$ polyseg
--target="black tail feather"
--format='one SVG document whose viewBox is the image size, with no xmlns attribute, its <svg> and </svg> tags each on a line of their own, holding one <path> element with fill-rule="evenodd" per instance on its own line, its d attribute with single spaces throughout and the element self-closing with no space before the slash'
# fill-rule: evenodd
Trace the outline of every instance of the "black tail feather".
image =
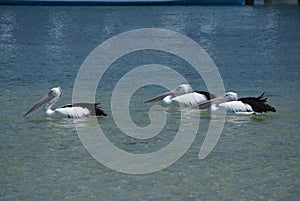
<svg viewBox="0 0 300 201">
<path fill-rule="evenodd" d="M 95 110 L 96 116 L 107 116 L 107 115 L 101 108 L 103 107 L 97 106 L 101 104 L 99 103 L 95 103 Z"/>
<path fill-rule="evenodd" d="M 258 97 L 256 98 L 259 100 L 261 99 L 264 98 L 264 96 L 265 92 L 264 92 Z M 268 99 L 266 98 L 265 98 L 266 100 Z"/>
<path fill-rule="evenodd" d="M 267 99 L 269 98 L 264 97 L 265 92 L 263 92 L 260 96 L 256 97 L 249 97 L 238 99 L 241 101 L 251 106 L 254 111 L 259 113 L 271 111 L 272 112 L 276 112 L 276 109 L 268 104 L 267 103 Z"/>
</svg>

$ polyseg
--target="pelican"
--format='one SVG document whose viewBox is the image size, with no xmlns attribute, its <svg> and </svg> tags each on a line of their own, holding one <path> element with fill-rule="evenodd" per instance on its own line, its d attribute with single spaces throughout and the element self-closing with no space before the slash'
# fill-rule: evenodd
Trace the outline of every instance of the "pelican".
<svg viewBox="0 0 300 201">
<path fill-rule="evenodd" d="M 146 103 L 153 102 L 161 100 L 166 105 L 182 105 L 186 107 L 193 107 L 198 105 L 213 98 L 217 98 L 214 95 L 208 92 L 202 91 L 193 91 L 191 86 L 187 84 L 182 84 L 180 85 L 174 89 L 167 92 L 159 95 L 144 102 Z"/>
<path fill-rule="evenodd" d="M 276 109 L 268 104 L 267 103 L 267 98 L 264 97 L 264 93 L 257 97 L 250 97 L 240 98 L 239 100 L 237 93 L 232 92 L 228 92 L 223 96 L 221 96 L 217 98 L 209 100 L 198 105 L 199 109 L 205 109 L 209 107 L 212 112 L 224 111 L 225 109 L 226 113 L 236 114 L 258 114 L 265 113 L 269 111 L 272 112 L 276 112 Z"/>
<path fill-rule="evenodd" d="M 90 116 L 107 116 L 103 110 L 98 107 L 99 103 L 78 103 L 65 105 L 53 110 L 52 111 L 52 106 L 59 100 L 62 95 L 62 91 L 60 87 L 55 87 L 50 90 L 46 96 L 45 96 L 36 103 L 29 111 L 24 114 L 24 117 L 38 108 L 45 103 L 46 103 L 45 109 L 48 116 L 54 117 L 59 116 L 73 118 L 78 118 Z"/>
</svg>

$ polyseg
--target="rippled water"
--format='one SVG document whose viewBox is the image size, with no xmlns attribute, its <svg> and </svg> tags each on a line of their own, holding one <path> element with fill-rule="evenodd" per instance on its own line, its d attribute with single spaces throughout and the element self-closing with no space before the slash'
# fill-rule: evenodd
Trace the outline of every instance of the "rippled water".
<svg viewBox="0 0 300 201">
<path fill-rule="evenodd" d="M 0 6 L 0 75 L 1 91 L 0 163 L 1 169 L 0 192 L 1 200 L 209 200 L 299 200 L 299 156 L 300 128 L 299 124 L 300 36 L 300 6 L 278 6 L 234 7 L 169 6 L 137 7 L 27 7 Z M 235 91 L 242 96 L 256 96 L 265 91 L 271 105 L 275 106 L 278 112 L 261 116 L 228 116 L 221 137 L 213 151 L 203 160 L 198 160 L 198 153 L 208 128 L 210 116 L 207 112 L 201 113 L 200 127 L 194 142 L 186 154 L 173 165 L 161 171 L 144 175 L 132 175 L 120 173 L 105 167 L 92 158 L 81 143 L 75 128 L 75 124 L 84 127 L 90 126 L 94 119 L 90 118 L 74 121 L 70 119 L 54 119 L 45 117 L 42 110 L 36 111 L 26 118 L 22 116 L 32 105 L 38 99 L 54 86 L 61 86 L 65 93 L 58 105 L 71 103 L 73 85 L 79 69 L 85 58 L 94 48 L 105 40 L 120 33 L 134 29 L 147 27 L 169 29 L 186 35 L 201 45 L 209 54 L 216 64 L 224 82 L 226 91 Z M 176 108 L 166 108 L 168 115 L 167 125 L 160 134 L 149 140 L 137 140 L 124 135 L 118 128 L 113 119 L 110 106 L 111 94 L 118 80 L 128 71 L 138 66 L 151 63 L 157 63 L 169 66 L 181 73 L 191 84 L 195 90 L 205 90 L 205 84 L 184 61 L 153 51 L 149 51 L 143 54 L 132 54 L 114 63 L 99 84 L 96 99 L 101 102 L 104 110 L 108 113 L 108 117 L 97 119 L 109 139 L 120 148 L 133 153 L 147 153 L 161 149 L 172 141 L 177 132 L 180 113 Z M 130 110 L 133 121 L 140 126 L 149 125 L 148 111 L 153 104 L 143 104 L 146 99 L 165 91 L 160 86 L 150 86 L 139 89 L 133 96 Z M 177 86 L 176 80 L 169 80 Z"/>
</svg>

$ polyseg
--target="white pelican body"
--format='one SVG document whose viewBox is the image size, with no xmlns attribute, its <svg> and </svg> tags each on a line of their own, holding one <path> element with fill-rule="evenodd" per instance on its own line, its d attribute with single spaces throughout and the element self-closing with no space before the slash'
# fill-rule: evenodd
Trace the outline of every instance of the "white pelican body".
<svg viewBox="0 0 300 201">
<path fill-rule="evenodd" d="M 250 97 L 242 98 L 238 99 L 238 95 L 236 93 L 232 92 L 228 92 L 223 96 L 216 98 L 206 102 L 199 105 L 199 109 L 204 109 L 208 107 L 210 107 L 210 111 L 213 112 L 222 112 L 224 111 L 229 114 L 256 114 L 265 113 L 269 111 L 273 112 L 277 112 L 275 108 L 267 104 L 267 98 L 264 98 L 264 92 L 261 96 L 257 97 Z M 226 102 L 217 103 L 221 100 L 225 100 Z"/>
<path fill-rule="evenodd" d="M 48 94 L 37 102 L 24 116 L 25 116 L 32 112 L 38 108 L 45 103 L 46 103 L 45 109 L 46 111 L 46 115 L 53 117 L 61 117 L 78 118 L 90 116 L 107 116 L 102 109 L 99 108 L 96 103 L 92 104 L 93 103 L 78 103 L 65 105 L 53 110 L 52 107 L 59 99 L 62 95 L 62 91 L 60 87 L 54 87 L 56 88 L 52 88 Z"/>
<path fill-rule="evenodd" d="M 187 84 L 181 84 L 176 88 L 172 90 L 165 93 L 159 95 L 151 99 L 146 101 L 145 103 L 158 101 L 162 99 L 163 104 L 168 105 L 182 105 L 186 107 L 193 107 L 198 105 L 210 99 L 216 97 L 208 92 L 201 91 L 197 92 L 192 90 L 191 86 Z"/>
</svg>

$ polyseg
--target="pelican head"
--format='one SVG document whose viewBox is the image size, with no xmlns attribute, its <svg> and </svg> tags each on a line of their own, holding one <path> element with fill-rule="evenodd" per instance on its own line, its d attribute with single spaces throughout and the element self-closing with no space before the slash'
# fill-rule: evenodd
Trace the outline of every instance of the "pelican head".
<svg viewBox="0 0 300 201">
<path fill-rule="evenodd" d="M 238 99 L 238 94 L 233 92 L 227 92 L 225 95 L 226 102 L 227 101 L 237 101 Z"/>
<path fill-rule="evenodd" d="M 183 84 L 179 85 L 176 89 L 175 87 L 175 95 L 181 95 L 189 93 L 192 93 L 193 91 L 191 86 L 187 84 Z"/>
<path fill-rule="evenodd" d="M 63 93 L 62 94 L 62 89 L 59 87 L 55 87 L 51 89 L 48 94 L 50 94 L 54 96 L 55 97 L 61 97 Z"/>
<path fill-rule="evenodd" d="M 145 103 L 158 101 L 161 100 L 167 96 L 172 95 L 178 96 L 181 95 L 189 93 L 192 93 L 193 91 L 191 86 L 187 84 L 182 84 L 180 85 L 174 89 L 173 89 L 169 91 L 159 95 L 146 101 L 145 102 Z"/>
<path fill-rule="evenodd" d="M 37 102 L 35 104 L 31 109 L 30 107 L 30 110 L 23 115 L 25 116 L 32 112 L 38 108 L 42 105 L 47 102 L 48 102 L 52 105 L 49 105 L 50 108 L 58 99 L 58 98 L 62 96 L 62 91 L 60 87 L 56 87 L 54 88 L 53 88 L 49 91 L 47 95 L 42 98 Z"/>
</svg>

